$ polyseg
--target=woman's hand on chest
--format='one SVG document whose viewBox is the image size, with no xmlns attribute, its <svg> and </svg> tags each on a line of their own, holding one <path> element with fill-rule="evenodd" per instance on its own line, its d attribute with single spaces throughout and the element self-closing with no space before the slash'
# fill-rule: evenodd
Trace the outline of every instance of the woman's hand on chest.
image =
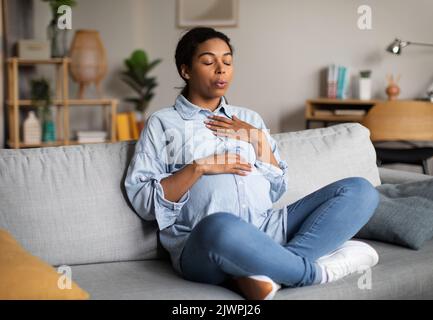
<svg viewBox="0 0 433 320">
<path fill-rule="evenodd" d="M 241 120 L 234 115 L 233 114 L 232 120 L 221 116 L 212 115 L 214 116 L 208 116 L 209 120 L 204 121 L 208 129 L 212 130 L 213 134 L 217 136 L 226 137 L 247 142 L 255 145 L 262 141 L 264 134 L 262 130 L 257 128 L 246 122 Z"/>
</svg>

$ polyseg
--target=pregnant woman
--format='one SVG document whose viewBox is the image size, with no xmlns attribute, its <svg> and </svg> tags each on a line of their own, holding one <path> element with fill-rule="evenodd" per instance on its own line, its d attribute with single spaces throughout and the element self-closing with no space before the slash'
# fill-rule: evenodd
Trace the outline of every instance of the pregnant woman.
<svg viewBox="0 0 433 320">
<path fill-rule="evenodd" d="M 173 267 L 178 274 L 187 280 L 219 285 L 229 285 L 248 299 L 272 299 L 276 291 L 282 287 L 298 287 L 331 282 L 358 271 L 360 267 L 372 267 L 379 261 L 376 251 L 366 243 L 350 240 L 368 221 L 376 209 L 379 199 L 377 190 L 363 177 L 349 177 L 332 183 L 279 210 L 273 209 L 271 205 L 282 196 L 287 188 L 287 163 L 280 158 L 276 143 L 269 133 L 264 122 L 259 114 L 247 108 L 230 105 L 224 96 L 233 78 L 233 49 L 227 36 L 211 28 L 194 28 L 183 35 L 177 45 L 175 59 L 178 72 L 186 84 L 173 106 L 156 111 L 150 116 L 137 144 L 125 181 L 128 198 L 139 216 L 146 220 L 157 220 L 161 244 L 170 254 Z M 251 76 L 264 81 L 252 68 Z"/>
</svg>

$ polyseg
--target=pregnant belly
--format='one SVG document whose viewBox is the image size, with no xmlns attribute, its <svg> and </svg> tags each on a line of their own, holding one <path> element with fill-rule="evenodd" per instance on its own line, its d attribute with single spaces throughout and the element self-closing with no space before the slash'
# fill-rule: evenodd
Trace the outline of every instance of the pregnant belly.
<svg viewBox="0 0 433 320">
<path fill-rule="evenodd" d="M 194 227 L 200 220 L 209 215 L 218 212 L 227 212 L 235 215 L 240 216 L 246 220 L 250 220 L 249 216 L 256 215 L 263 215 L 272 205 L 269 195 L 270 186 L 268 181 L 255 170 L 246 177 L 232 174 L 203 175 L 190 189 L 190 198 L 183 208 L 179 222 Z"/>
</svg>

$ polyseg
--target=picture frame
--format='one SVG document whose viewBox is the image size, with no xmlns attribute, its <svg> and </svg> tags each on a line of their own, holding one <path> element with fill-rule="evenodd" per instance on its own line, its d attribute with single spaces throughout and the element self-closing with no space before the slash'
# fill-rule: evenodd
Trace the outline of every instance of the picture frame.
<svg viewBox="0 0 433 320">
<path fill-rule="evenodd" d="M 187 28 L 199 26 L 216 27 L 238 27 L 239 0 L 177 0 L 176 4 L 177 22 L 177 28 Z"/>
</svg>

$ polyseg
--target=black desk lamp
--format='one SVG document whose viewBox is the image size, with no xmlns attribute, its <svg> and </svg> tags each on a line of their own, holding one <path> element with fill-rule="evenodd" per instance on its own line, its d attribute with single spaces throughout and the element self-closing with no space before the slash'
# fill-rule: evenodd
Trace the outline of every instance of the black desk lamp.
<svg viewBox="0 0 433 320">
<path fill-rule="evenodd" d="M 394 54 L 399 55 L 401 54 L 403 48 L 409 45 L 429 46 L 433 47 L 433 44 L 427 43 L 423 43 L 407 41 L 403 41 L 397 38 L 386 48 L 386 52 L 387 51 Z M 428 88 L 427 93 L 427 95 L 432 103 L 433 101 L 433 84 Z"/>
<path fill-rule="evenodd" d="M 413 42 L 407 41 L 403 41 L 397 38 L 387 47 L 387 49 L 386 50 L 391 53 L 399 55 L 401 54 L 402 48 L 403 48 L 409 45 L 431 46 L 433 47 L 433 44 L 425 43 Z"/>
</svg>

